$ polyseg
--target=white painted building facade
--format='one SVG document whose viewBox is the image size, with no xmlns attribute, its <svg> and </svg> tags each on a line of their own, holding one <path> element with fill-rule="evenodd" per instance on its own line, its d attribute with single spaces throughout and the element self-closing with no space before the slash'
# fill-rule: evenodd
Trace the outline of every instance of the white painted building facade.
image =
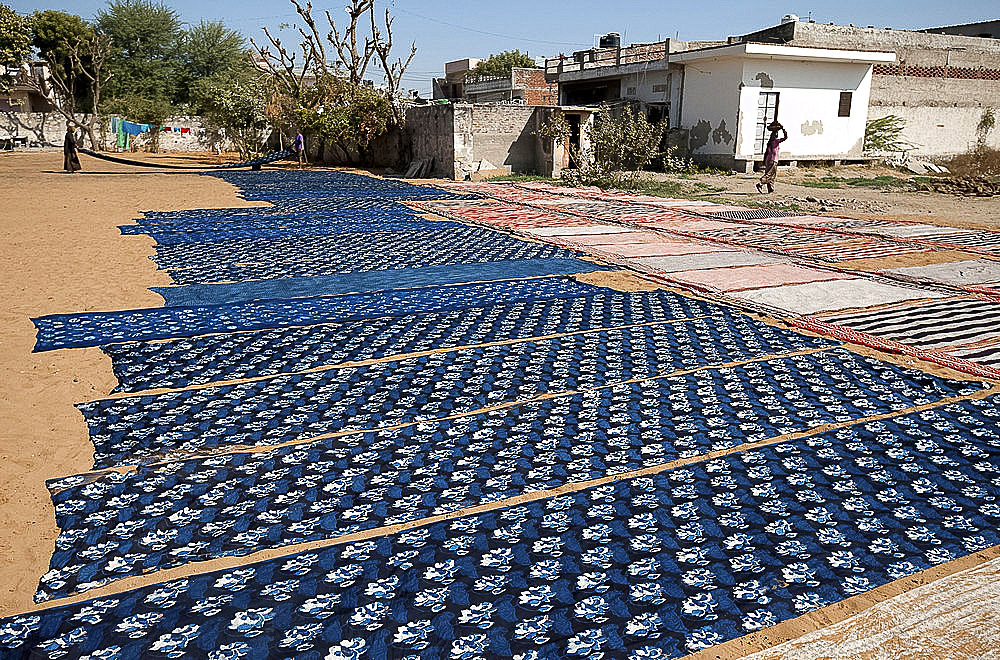
<svg viewBox="0 0 1000 660">
<path fill-rule="evenodd" d="M 777 117 L 788 132 L 788 140 L 782 144 L 781 158 L 785 161 L 839 161 L 861 159 L 869 106 L 874 65 L 895 63 L 895 53 L 743 42 L 676 51 L 668 39 L 661 55 L 648 61 L 593 68 L 579 67 L 571 70 L 564 64 L 552 75 L 560 82 L 560 102 L 566 103 L 599 97 L 591 103 L 637 103 L 653 121 L 668 117 L 670 127 L 687 130 L 690 154 L 699 162 L 748 172 L 762 159 L 766 137 L 764 127 Z"/>
<path fill-rule="evenodd" d="M 726 46 L 672 54 L 671 63 L 683 65 L 678 124 L 689 131 L 689 145 L 692 155 L 699 160 L 748 172 L 763 156 L 767 124 L 776 118 L 788 131 L 788 140 L 782 144 L 781 159 L 785 161 L 820 160 L 840 161 L 861 158 L 868 112 L 873 64 L 895 63 L 895 53 L 796 47 L 766 44 L 740 43 Z"/>
</svg>

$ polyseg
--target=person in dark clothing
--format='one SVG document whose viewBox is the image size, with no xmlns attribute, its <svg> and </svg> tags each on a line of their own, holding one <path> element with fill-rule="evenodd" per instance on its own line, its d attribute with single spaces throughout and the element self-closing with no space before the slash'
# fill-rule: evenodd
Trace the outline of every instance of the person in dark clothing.
<svg viewBox="0 0 1000 660">
<path fill-rule="evenodd" d="M 64 140 L 63 150 L 64 152 L 64 170 L 71 173 L 74 173 L 82 169 L 78 154 L 75 134 L 75 130 L 73 126 L 67 126 L 67 131 Z"/>
<path fill-rule="evenodd" d="M 767 127 L 771 132 L 765 151 L 764 158 L 764 173 L 756 187 L 759 193 L 765 193 L 763 187 L 766 186 L 766 192 L 769 194 L 774 192 L 774 184 L 777 176 L 778 158 L 781 143 L 787 140 L 788 136 L 787 132 L 779 122 L 774 121 Z M 778 136 L 779 130 L 783 134 L 783 138 Z"/>
</svg>

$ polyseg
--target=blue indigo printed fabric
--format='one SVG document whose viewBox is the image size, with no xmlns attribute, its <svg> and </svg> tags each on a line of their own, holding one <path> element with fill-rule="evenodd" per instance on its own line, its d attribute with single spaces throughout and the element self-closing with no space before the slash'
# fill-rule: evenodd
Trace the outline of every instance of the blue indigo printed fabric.
<svg viewBox="0 0 1000 660">
<path fill-rule="evenodd" d="M 119 384 L 115 391 L 137 392 L 148 389 L 177 388 L 223 380 L 233 380 L 290 373 L 350 361 L 360 361 L 431 350 L 605 328 L 714 315 L 719 317 L 694 325 L 700 344 L 697 348 L 711 359 L 718 351 L 715 344 L 739 341 L 760 354 L 836 345 L 833 341 L 774 328 L 733 310 L 665 291 L 626 293 L 604 290 L 596 295 L 508 303 L 500 305 L 313 326 L 221 334 L 156 342 L 131 342 L 101 347 L 110 357 Z M 672 330 L 682 342 L 691 331 L 683 328 Z"/>
<path fill-rule="evenodd" d="M 466 417 L 279 448 L 257 454 L 239 453 L 141 468 L 135 473 L 72 477 L 51 483 L 60 535 L 49 573 L 42 580 L 38 599 L 66 596 L 124 577 L 185 563 L 338 536 L 438 515 L 489 502 L 666 463 L 810 429 L 826 423 L 864 417 L 867 411 L 857 407 L 846 409 L 846 415 L 810 414 L 825 391 L 809 392 L 796 400 L 779 378 L 791 368 L 786 360 L 771 364 L 670 377 L 540 401 Z M 776 416 L 774 401 L 782 399 L 781 416 Z M 730 380 L 737 385 L 717 395 Z M 108 550 L 95 555 L 93 547 Z"/>
<path fill-rule="evenodd" d="M 604 292 L 603 288 L 579 282 L 569 277 L 554 277 L 522 281 L 509 281 L 323 297 L 242 302 L 227 305 L 154 308 L 114 312 L 96 312 L 50 315 L 32 319 L 38 329 L 34 351 L 97 346 L 113 343 L 196 336 L 214 333 L 309 325 L 477 307 L 515 302 L 588 296 Z"/>
<path fill-rule="evenodd" d="M 403 249 L 435 250 L 439 246 L 446 248 L 454 244 L 471 243 L 488 248 L 504 249 L 524 242 L 510 236 L 483 228 L 463 226 L 456 230 L 445 228 L 419 232 L 365 232 L 306 237 L 289 237 L 273 239 L 254 239 L 160 246 L 156 247 L 157 256 L 152 259 L 163 269 L 186 268 L 216 264 L 293 261 L 299 257 L 325 254 L 334 259 L 337 253 L 347 251 L 369 252 L 381 248 L 386 250 Z"/>
<path fill-rule="evenodd" d="M 317 217 L 338 216 L 342 213 L 357 212 L 357 218 L 372 215 L 379 216 L 391 211 L 393 215 L 406 214 L 415 214 L 413 210 L 397 201 L 367 197 L 361 198 L 340 197 L 309 200 L 281 201 L 279 205 L 266 206 L 179 210 L 169 211 L 145 211 L 141 217 L 134 219 L 139 225 L 157 225 L 215 223 L 220 220 L 236 220 L 253 218 L 282 217 Z"/>
<path fill-rule="evenodd" d="M 204 263 L 167 268 L 168 273 L 175 284 L 200 284 L 296 277 L 308 277 L 401 269 L 418 267 L 535 259 L 576 258 L 579 254 L 555 245 L 508 240 L 491 243 L 465 243 L 446 237 L 437 245 L 416 239 L 399 243 L 390 244 L 368 241 L 363 250 L 349 247 L 334 253 L 310 252 L 308 247 L 291 248 L 288 253 L 250 262 L 214 263 L 210 260 Z"/>
<path fill-rule="evenodd" d="M 936 565 L 1000 543 L 1000 447 L 995 401 L 962 403 L 893 420 L 875 422 L 534 502 L 227 570 L 188 577 L 103 598 L 0 621 L 0 645 L 10 657 L 42 656 L 138 659 L 156 654 L 190 658 L 363 657 L 378 660 L 415 654 L 431 659 L 516 655 L 534 659 L 592 657 L 675 658 L 784 621 Z"/>
<path fill-rule="evenodd" d="M 157 247 L 162 256 L 155 258 L 177 284 L 188 284 L 341 274 L 404 268 L 545 258 L 576 258 L 578 253 L 550 244 L 524 242 L 489 230 L 467 228 L 460 231 L 425 232 L 395 232 L 393 241 L 378 233 L 293 238 L 270 241 L 244 241 L 231 244 L 203 244 Z M 175 251 L 188 248 L 205 249 L 200 254 L 182 254 Z"/>
<path fill-rule="evenodd" d="M 352 222 L 335 222 L 308 220 L 280 220 L 255 223 L 251 225 L 228 223 L 223 227 L 205 229 L 201 231 L 184 231 L 150 230 L 122 232 L 132 234 L 150 234 L 157 244 L 162 246 L 241 241 L 255 239 L 278 239 L 292 237 L 305 237 L 370 232 L 374 233 L 385 232 L 421 231 L 463 228 L 461 224 L 448 222 L 432 222 L 417 220 L 386 219 L 386 220 L 368 220 Z"/>
<path fill-rule="evenodd" d="M 242 189 L 244 198 L 258 200 L 277 200 L 287 198 L 337 197 L 372 197 L 386 199 L 463 199 L 471 196 L 449 192 L 437 187 L 416 185 L 401 180 L 383 179 L 341 172 L 268 171 L 264 172 L 229 172 L 212 174 Z"/>
<path fill-rule="evenodd" d="M 163 297 L 167 306 L 214 305 L 253 300 L 339 295 L 347 293 L 377 291 L 557 275 L 580 274 L 611 268 L 580 259 L 550 258 L 420 267 L 325 276 L 261 280 L 228 284 L 209 284 L 174 287 L 151 287 L 154 291 Z"/>
<path fill-rule="evenodd" d="M 220 447 L 261 446 L 298 441 L 328 433 L 368 429 L 454 415 L 549 394 L 594 387 L 698 366 L 708 362 L 698 349 L 680 352 L 669 326 L 653 326 L 626 331 L 611 331 L 556 339 L 460 350 L 368 366 L 280 376 L 253 382 L 78 404 L 89 425 L 98 469 L 124 463 L 141 463 L 191 455 Z M 734 377 L 777 377 L 798 388 L 786 395 L 762 398 L 764 405 L 773 405 L 776 419 L 802 405 L 811 408 L 801 414 L 831 421 L 887 412 L 937 400 L 943 396 L 977 391 L 982 385 L 936 378 L 836 349 L 825 354 L 796 356 L 737 369 Z M 738 355 L 742 353 L 738 345 L 731 348 Z"/>
</svg>

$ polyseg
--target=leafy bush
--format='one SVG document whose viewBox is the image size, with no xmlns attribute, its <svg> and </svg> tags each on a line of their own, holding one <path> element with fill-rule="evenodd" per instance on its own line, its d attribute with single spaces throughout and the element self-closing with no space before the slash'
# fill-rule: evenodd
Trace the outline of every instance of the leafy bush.
<svg viewBox="0 0 1000 660">
<path fill-rule="evenodd" d="M 590 147 L 581 153 L 574 153 L 574 160 L 581 165 L 578 170 L 564 170 L 564 176 L 576 183 L 609 187 L 626 187 L 638 185 L 643 179 L 642 170 L 650 165 L 655 158 L 662 155 L 660 148 L 667 127 L 665 122 L 650 123 L 642 113 L 636 112 L 629 106 L 625 106 L 618 114 L 606 106 L 602 106 L 597 113 L 589 137 Z"/>
<path fill-rule="evenodd" d="M 904 140 L 900 137 L 905 127 L 905 120 L 895 115 L 888 115 L 881 118 L 868 121 L 866 125 L 863 150 L 867 153 L 878 152 L 907 152 L 918 145 Z"/>
</svg>

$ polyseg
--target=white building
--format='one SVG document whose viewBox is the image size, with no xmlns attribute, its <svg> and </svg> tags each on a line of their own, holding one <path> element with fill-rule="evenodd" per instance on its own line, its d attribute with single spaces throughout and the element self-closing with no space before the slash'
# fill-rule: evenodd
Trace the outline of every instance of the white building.
<svg viewBox="0 0 1000 660">
<path fill-rule="evenodd" d="M 782 146 L 781 158 L 785 161 L 837 161 L 861 159 L 874 65 L 894 64 L 895 53 L 743 42 L 714 44 L 670 41 L 616 49 L 597 49 L 546 61 L 546 76 L 559 82 L 561 104 L 631 103 L 641 107 L 651 120 L 668 119 L 671 128 L 687 130 L 686 146 L 696 161 L 749 172 L 762 159 L 767 134 L 765 127 L 777 118 L 788 131 L 789 138 Z"/>
<path fill-rule="evenodd" d="M 762 158 L 767 137 L 766 126 L 776 119 L 784 125 L 789 139 L 782 144 L 781 159 L 785 161 L 822 160 L 836 161 L 862 158 L 872 79 L 873 65 L 895 63 L 895 53 L 798 47 L 766 44 L 739 43 L 730 45 L 672 54 L 670 61 L 683 67 L 679 87 L 679 107 L 675 113 L 680 126 L 689 129 L 689 147 L 693 155 L 703 161 L 750 172 L 755 162 Z"/>
</svg>

